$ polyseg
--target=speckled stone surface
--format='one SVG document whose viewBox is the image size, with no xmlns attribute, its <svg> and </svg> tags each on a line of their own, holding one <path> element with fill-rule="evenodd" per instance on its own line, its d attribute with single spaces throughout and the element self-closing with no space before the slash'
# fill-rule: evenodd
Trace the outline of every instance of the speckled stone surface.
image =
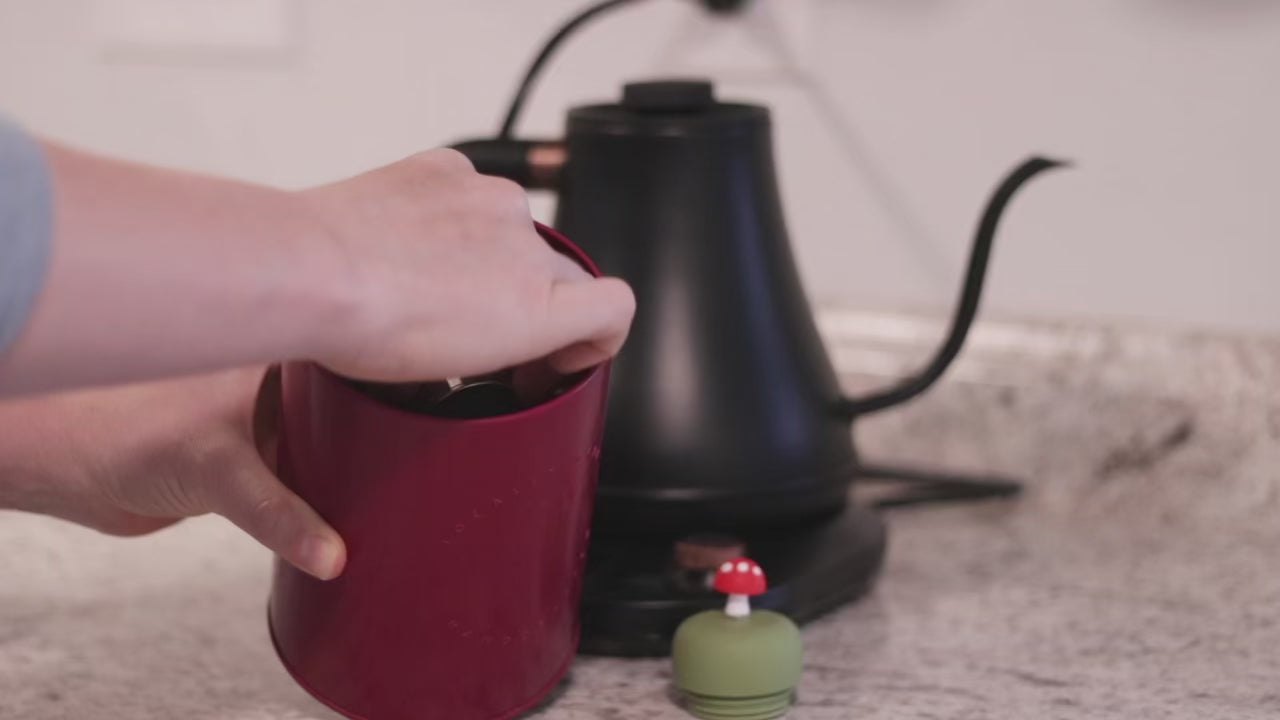
<svg viewBox="0 0 1280 720">
<path fill-rule="evenodd" d="M 901 718 L 1280 718 L 1280 342 L 1116 332 L 1092 329 L 1024 327 L 976 344 L 952 380 L 916 404 L 858 424 L 859 441 L 868 457 L 879 460 L 1024 475 L 1029 492 L 1017 502 L 890 511 L 890 551 L 882 581 L 871 597 L 805 628 L 806 669 L 793 719 L 810 720 Z M 201 518 L 147 538 L 112 540 L 57 521 L 0 512 L 0 719 L 335 719 L 294 685 L 273 656 L 263 623 L 269 557 L 219 518 Z M 578 662 L 568 689 L 541 717 L 569 720 L 674 719 L 688 717 L 670 703 L 665 662 L 592 659 Z M 849 377 L 852 386 L 876 384 L 876 378 Z M 857 359 L 864 347 L 836 352 Z"/>
</svg>

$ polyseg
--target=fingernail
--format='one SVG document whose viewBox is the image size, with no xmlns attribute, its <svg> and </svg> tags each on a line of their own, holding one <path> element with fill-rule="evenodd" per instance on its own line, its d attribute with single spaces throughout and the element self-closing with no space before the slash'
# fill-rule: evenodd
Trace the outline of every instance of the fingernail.
<svg viewBox="0 0 1280 720">
<path fill-rule="evenodd" d="M 339 563 L 342 550 L 336 542 L 329 538 L 322 536 L 310 536 L 304 540 L 301 550 L 302 569 L 320 580 L 330 580 L 337 576 L 340 571 Z"/>
</svg>

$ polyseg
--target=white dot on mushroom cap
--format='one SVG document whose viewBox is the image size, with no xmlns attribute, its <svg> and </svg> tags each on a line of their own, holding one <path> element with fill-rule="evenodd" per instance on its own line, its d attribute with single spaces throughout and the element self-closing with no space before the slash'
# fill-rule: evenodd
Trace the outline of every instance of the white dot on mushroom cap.
<svg viewBox="0 0 1280 720">
<path fill-rule="evenodd" d="M 761 568 L 757 566 L 757 567 L 752 568 L 752 573 L 757 576 L 762 575 L 762 572 Z"/>
<path fill-rule="evenodd" d="M 733 569 L 733 562 L 726 562 L 720 567 L 721 571 L 726 572 L 731 572 Z"/>
<path fill-rule="evenodd" d="M 748 572 L 751 566 L 746 562 L 739 562 L 736 569 L 740 572 Z"/>
</svg>

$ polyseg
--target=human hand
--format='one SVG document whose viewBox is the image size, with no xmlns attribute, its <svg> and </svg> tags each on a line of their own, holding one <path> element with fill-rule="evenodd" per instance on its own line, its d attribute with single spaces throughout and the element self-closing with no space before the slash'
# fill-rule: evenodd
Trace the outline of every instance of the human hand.
<svg viewBox="0 0 1280 720">
<path fill-rule="evenodd" d="M 254 409 L 264 370 L 260 367 L 176 380 L 0 403 L 0 506 L 52 515 L 114 535 L 137 535 L 152 532 L 186 517 L 212 512 L 221 514 L 288 561 L 323 580 L 339 575 L 345 562 L 345 548 L 337 532 L 277 479 L 264 457 L 274 464 L 274 405 Z"/>
<path fill-rule="evenodd" d="M 300 193 L 315 211 L 345 266 L 344 280 L 351 288 L 349 318 L 331 326 L 314 358 L 341 374 L 364 380 L 409 381 L 473 375 L 545 358 L 556 371 L 569 374 L 606 360 L 621 348 L 634 312 L 634 297 L 624 282 L 614 278 L 594 279 L 573 261 L 552 250 L 535 231 L 524 191 L 510 181 L 477 174 L 467 159 L 455 150 L 431 150 L 355 178 Z"/>
</svg>

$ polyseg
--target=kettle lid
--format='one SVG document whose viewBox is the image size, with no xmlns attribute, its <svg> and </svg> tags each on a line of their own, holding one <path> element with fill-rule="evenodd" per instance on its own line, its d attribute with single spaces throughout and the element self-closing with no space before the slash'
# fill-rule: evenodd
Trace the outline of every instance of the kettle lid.
<svg viewBox="0 0 1280 720">
<path fill-rule="evenodd" d="M 641 113 L 654 112 L 694 112 L 707 110 L 716 104 L 712 82 L 703 80 L 661 80 L 630 83 L 624 86 L 622 107 Z"/>
<path fill-rule="evenodd" d="M 583 134 L 684 136 L 738 130 L 757 131 L 768 123 L 768 111 L 764 106 L 721 102 L 716 98 L 713 83 L 703 79 L 657 79 L 629 83 L 624 86 L 621 100 L 616 103 L 590 105 L 574 108 L 569 114 L 569 136 Z"/>
</svg>

